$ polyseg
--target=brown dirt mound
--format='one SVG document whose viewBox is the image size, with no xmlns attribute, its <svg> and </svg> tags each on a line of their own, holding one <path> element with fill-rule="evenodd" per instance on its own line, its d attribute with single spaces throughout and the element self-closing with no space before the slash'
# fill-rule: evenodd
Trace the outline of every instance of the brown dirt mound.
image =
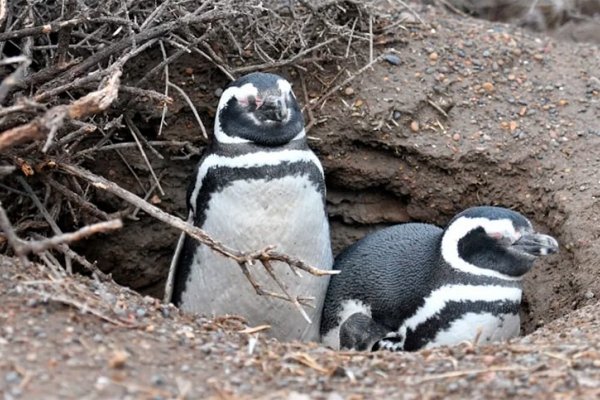
<svg viewBox="0 0 600 400">
<path fill-rule="evenodd" d="M 508 343 L 482 347 L 466 346 L 407 354 L 371 354 L 335 353 L 316 346 L 279 343 L 234 332 L 242 326 L 235 320 L 210 321 L 177 315 L 177 311 L 112 284 L 99 284 L 77 277 L 75 281 L 95 294 L 94 301 L 80 297 L 76 309 L 58 306 L 46 289 L 27 290 L 26 281 L 48 279 L 34 268 L 27 269 L 4 259 L 0 271 L 0 390 L 12 397 L 37 398 L 105 398 L 126 397 L 159 398 L 227 396 L 303 399 L 293 391 L 319 398 L 436 398 L 575 397 L 589 398 L 600 394 L 597 353 L 600 240 L 598 203 L 600 176 L 600 50 L 594 45 L 565 43 L 523 32 L 509 25 L 462 19 L 432 10 L 420 16 L 436 24 L 426 29 L 412 26 L 394 31 L 374 49 L 398 57 L 399 66 L 381 61 L 315 110 L 311 144 L 323 161 L 328 178 L 328 202 L 335 246 L 338 250 L 371 230 L 394 223 L 420 220 L 444 225 L 459 210 L 475 204 L 498 204 L 517 209 L 560 240 L 562 253 L 538 264 L 526 280 L 525 332 L 544 326 L 531 335 Z M 82 242 L 78 249 L 121 283 L 155 296 L 160 296 L 177 233 L 140 212 L 138 221 L 127 221 L 123 231 Z M 157 199 L 164 210 L 185 215 L 184 192 L 196 159 L 176 160 L 177 150 L 164 150 L 165 160 L 151 159 L 167 194 Z M 278 71 L 293 80 L 298 97 L 313 100 L 338 82 L 333 77 L 361 68 L 367 61 L 367 48 L 363 57 L 328 67 L 312 76 L 302 76 L 295 68 Z M 194 73 L 198 61 L 190 55 L 171 68 L 171 80 L 189 88 L 207 86 L 189 95 L 208 110 L 218 102 L 211 90 L 222 85 L 226 79 Z M 198 145 L 202 142 L 184 101 L 176 99 L 163 136 L 171 140 L 189 140 Z M 106 152 L 89 163 L 94 171 L 132 189 L 137 184 L 115 154 Z M 159 128 L 161 109 L 149 109 L 147 114 L 135 118 L 150 138 Z M 126 151 L 127 159 L 135 172 L 149 173 L 134 149 Z M 113 197 L 98 195 L 98 203 L 107 213 L 122 207 Z M 81 308 L 100 310 L 101 318 L 80 313 Z M 70 278 L 60 285 L 76 285 Z"/>
</svg>

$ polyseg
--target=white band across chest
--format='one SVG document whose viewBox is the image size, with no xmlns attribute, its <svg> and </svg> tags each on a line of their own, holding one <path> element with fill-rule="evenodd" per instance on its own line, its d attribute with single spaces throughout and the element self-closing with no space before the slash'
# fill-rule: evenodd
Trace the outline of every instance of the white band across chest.
<svg viewBox="0 0 600 400">
<path fill-rule="evenodd" d="M 198 170 L 193 190 L 190 199 L 192 209 L 195 214 L 196 200 L 204 179 L 210 169 L 216 167 L 241 168 L 247 168 L 278 165 L 285 162 L 291 163 L 298 162 L 310 162 L 317 166 L 323 177 L 323 169 L 316 155 L 311 150 L 282 150 L 273 152 L 258 152 L 250 153 L 234 157 L 227 157 L 214 154 L 207 156 L 202 162 Z"/>
</svg>

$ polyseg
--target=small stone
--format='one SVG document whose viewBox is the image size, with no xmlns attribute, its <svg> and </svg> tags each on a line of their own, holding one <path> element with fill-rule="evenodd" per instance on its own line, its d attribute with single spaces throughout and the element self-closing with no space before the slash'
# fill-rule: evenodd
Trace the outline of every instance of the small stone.
<svg viewBox="0 0 600 400">
<path fill-rule="evenodd" d="M 401 59 L 397 56 L 392 54 L 385 54 L 383 57 L 384 60 L 393 65 L 398 65 L 401 63 Z"/>
<path fill-rule="evenodd" d="M 344 90 L 344 94 L 347 96 L 350 96 L 354 94 L 354 89 L 352 87 L 348 87 Z"/>
<path fill-rule="evenodd" d="M 584 295 L 585 298 L 589 300 L 590 299 L 594 298 L 594 293 L 592 291 L 588 290 Z"/>
<path fill-rule="evenodd" d="M 164 378 L 160 375 L 154 375 L 151 377 L 151 381 L 154 386 L 160 386 L 164 384 L 165 383 Z"/>
<path fill-rule="evenodd" d="M 287 400 L 310 400 L 311 398 L 309 395 L 300 393 L 294 391 L 288 394 Z"/>
<path fill-rule="evenodd" d="M 452 139 L 455 141 L 459 141 L 461 138 L 460 134 L 456 133 L 452 136 Z"/>
<path fill-rule="evenodd" d="M 433 62 L 436 62 L 437 61 L 439 57 L 438 53 L 434 52 L 433 52 L 429 55 L 429 59 Z"/>
<path fill-rule="evenodd" d="M 558 103 L 560 107 L 561 106 L 564 106 L 568 104 L 568 101 L 564 99 L 560 99 Z"/>
<path fill-rule="evenodd" d="M 344 397 L 337 392 L 332 392 L 327 396 L 327 400 L 344 400 Z"/>
<path fill-rule="evenodd" d="M 126 352 L 119 350 L 118 350 L 114 352 L 113 353 L 108 363 L 110 368 L 119 369 L 123 368 L 124 367 L 129 356 Z"/>
<path fill-rule="evenodd" d="M 136 316 L 139 318 L 144 318 L 142 317 L 146 316 L 146 310 L 143 308 L 137 308 L 135 312 Z"/>
<path fill-rule="evenodd" d="M 214 93 L 216 97 L 220 97 L 222 95 L 223 91 L 223 89 L 219 88 L 217 88 Z"/>
<path fill-rule="evenodd" d="M 96 381 L 94 385 L 97 390 L 102 390 L 106 388 L 111 382 L 109 378 L 104 376 L 99 376 Z"/>
<path fill-rule="evenodd" d="M 535 54 L 533 57 L 534 59 L 538 61 L 542 61 L 544 58 L 545 57 L 541 54 Z"/>
<path fill-rule="evenodd" d="M 410 129 L 414 132 L 418 132 L 420 128 L 419 125 L 418 121 L 412 121 L 410 125 Z"/>
<path fill-rule="evenodd" d="M 487 92 L 490 93 L 494 92 L 495 88 L 492 82 L 486 82 L 482 84 L 482 88 Z"/>
<path fill-rule="evenodd" d="M 193 68 L 190 67 L 186 67 L 188 68 L 184 68 L 186 69 L 184 70 L 186 74 L 192 76 L 194 72 Z"/>
<path fill-rule="evenodd" d="M 517 77 L 513 74 L 509 74 L 507 78 L 510 81 L 514 81 L 516 78 Z"/>
<path fill-rule="evenodd" d="M 6 383 L 11 384 L 18 383 L 20 380 L 20 376 L 17 372 L 13 371 L 12 371 L 5 374 L 5 379 Z"/>
</svg>

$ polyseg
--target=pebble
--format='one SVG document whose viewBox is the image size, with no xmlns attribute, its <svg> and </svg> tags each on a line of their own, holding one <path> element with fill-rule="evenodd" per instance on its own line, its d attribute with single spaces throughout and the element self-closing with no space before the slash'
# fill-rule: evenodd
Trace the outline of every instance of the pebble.
<svg viewBox="0 0 600 400">
<path fill-rule="evenodd" d="M 223 91 L 223 89 L 221 88 L 217 88 L 214 93 L 216 97 L 220 97 L 222 95 Z"/>
<path fill-rule="evenodd" d="M 123 351 L 115 351 L 111 356 L 108 363 L 110 368 L 119 369 L 124 367 L 128 358 L 129 357 L 127 353 Z"/>
<path fill-rule="evenodd" d="M 158 386 L 164 385 L 165 382 L 164 378 L 160 375 L 154 375 L 151 377 L 151 381 L 153 385 Z"/>
<path fill-rule="evenodd" d="M 354 89 L 352 87 L 348 87 L 344 90 L 344 94 L 348 96 L 350 96 L 354 94 Z"/>
<path fill-rule="evenodd" d="M 337 392 L 332 392 L 327 396 L 327 400 L 344 400 L 344 397 Z"/>
<path fill-rule="evenodd" d="M 495 88 L 492 82 L 486 82 L 482 84 L 482 88 L 487 92 L 490 93 L 494 92 Z"/>
<path fill-rule="evenodd" d="M 594 293 L 592 291 L 588 290 L 584 295 L 584 296 L 586 299 L 590 299 L 594 298 Z"/>
<path fill-rule="evenodd" d="M 401 63 L 401 59 L 397 56 L 392 54 L 385 54 L 383 57 L 384 60 L 393 65 L 398 65 Z"/>
<path fill-rule="evenodd" d="M 140 318 L 144 318 L 142 317 L 146 316 L 146 309 L 142 308 L 137 308 L 135 312 L 137 317 Z"/>
<path fill-rule="evenodd" d="M 460 134 L 456 133 L 452 136 L 452 139 L 455 141 L 459 141 L 461 138 Z"/>
<path fill-rule="evenodd" d="M 412 121 L 410 125 L 410 129 L 414 132 L 418 132 L 420 127 L 418 121 Z"/>
<path fill-rule="evenodd" d="M 5 374 L 5 379 L 6 383 L 11 384 L 18 383 L 20 380 L 20 376 L 17 372 L 13 371 L 12 371 Z"/>
<path fill-rule="evenodd" d="M 438 60 L 439 56 L 438 53 L 434 52 L 433 52 L 429 55 L 429 59 L 434 62 Z"/>
<path fill-rule="evenodd" d="M 292 392 L 288 395 L 287 400 L 311 400 L 311 398 L 310 396 L 306 394 L 302 394 L 297 392 Z"/>
</svg>

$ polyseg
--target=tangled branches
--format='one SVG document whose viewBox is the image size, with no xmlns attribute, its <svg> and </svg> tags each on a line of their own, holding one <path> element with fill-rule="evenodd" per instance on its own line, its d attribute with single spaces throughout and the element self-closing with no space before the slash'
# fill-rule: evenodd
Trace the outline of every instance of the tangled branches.
<svg viewBox="0 0 600 400">
<path fill-rule="evenodd" d="M 243 269 L 248 262 L 259 261 L 268 269 L 270 260 L 277 260 L 316 274 L 320 271 L 270 249 L 263 249 L 251 254 L 240 253 L 195 232 L 179 218 L 164 212 L 167 222 L 149 201 L 156 190 L 162 197 L 167 193 L 160 182 L 164 175 L 155 171 L 156 165 L 196 155 L 207 140 L 204 120 L 212 116 L 214 88 L 251 71 L 291 67 L 303 74 L 354 55 L 354 48 L 371 47 L 370 58 L 360 64 L 369 66 L 378 61 L 372 54 L 374 36 L 379 28 L 365 2 L 350 0 L 297 1 L 299 2 L 215 0 L 198 1 L 178 0 L 127 2 L 123 0 L 65 0 L 62 5 L 44 1 L 0 0 L 0 96 L 0 199 L 14 225 L 14 235 L 39 237 L 40 233 L 62 235 L 62 231 L 117 218 L 136 219 L 139 209 L 190 234 L 224 255 L 237 261 Z M 130 176 L 121 176 L 131 197 L 107 198 L 91 178 L 82 173 L 84 167 L 100 175 L 113 170 L 101 164 L 109 154 Z M 192 124 L 197 125 L 202 135 L 192 138 L 162 138 L 169 122 L 174 107 L 190 110 Z M 62 252 L 69 270 L 71 261 L 91 266 L 85 259 L 61 242 L 54 247 Z M 335 81 L 338 77 L 323 85 L 323 93 L 329 95 L 352 77 Z M 299 304 L 279 285 L 285 294 L 267 293 Z M 7 231 L 0 238 L 0 245 L 7 249 Z M 181 68 L 178 63 L 183 59 L 194 68 Z M 177 155 L 168 158 L 160 148 Z M 253 282 L 256 292 L 263 290 Z M 188 85 L 195 85 L 193 94 Z"/>
</svg>

